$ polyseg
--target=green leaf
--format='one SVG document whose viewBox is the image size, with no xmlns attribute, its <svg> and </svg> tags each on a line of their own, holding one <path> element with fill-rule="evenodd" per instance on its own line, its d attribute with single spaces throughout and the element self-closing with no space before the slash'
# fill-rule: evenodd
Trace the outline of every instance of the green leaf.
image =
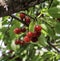
<svg viewBox="0 0 60 61">
<path fill-rule="evenodd" d="M 49 35 L 49 36 L 54 38 L 55 34 L 54 36 L 54 29 L 52 28 L 47 24 L 41 24 L 42 28 L 43 28 L 42 33 L 46 34 L 44 35 Z"/>
<path fill-rule="evenodd" d="M 33 21 L 32 20 L 29 26 L 29 31 L 33 32 L 34 30 L 35 22 Z"/>
<path fill-rule="evenodd" d="M 41 24 L 42 28 L 42 31 L 41 32 L 45 35 L 47 35 L 47 28 L 45 24 Z"/>
<path fill-rule="evenodd" d="M 19 21 L 15 20 L 13 20 L 12 23 L 15 27 L 20 27 L 20 25 L 21 25 Z"/>
<path fill-rule="evenodd" d="M 55 33 L 54 29 L 47 25 L 46 24 L 47 28 L 47 32 L 50 37 L 54 38 L 55 34 Z"/>
<path fill-rule="evenodd" d="M 15 44 L 15 42 L 16 41 L 12 40 L 11 47 L 12 49 L 16 51 L 16 50 L 20 48 L 20 46 Z"/>
<path fill-rule="evenodd" d="M 39 61 L 40 59 L 40 55 L 36 55 L 38 56 L 34 56 L 32 60 L 33 61 Z"/>
<path fill-rule="evenodd" d="M 49 9 L 48 12 L 52 17 L 56 18 L 60 18 L 60 6 L 59 8 L 60 4 L 59 6 L 55 7 Z"/>
<path fill-rule="evenodd" d="M 47 46 L 47 41 L 44 35 L 42 33 L 41 35 L 38 39 L 38 44 L 42 45 L 43 46 Z"/>
<path fill-rule="evenodd" d="M 53 7 L 55 7 L 59 4 L 60 0 L 53 0 L 52 8 Z"/>
<path fill-rule="evenodd" d="M 3 17 L 2 20 L 2 24 L 5 25 L 3 24 L 8 24 L 8 22 L 9 16 L 5 16 L 7 17 Z"/>
<path fill-rule="evenodd" d="M 60 23 L 58 22 L 55 27 L 55 29 L 56 33 L 60 34 Z"/>
</svg>

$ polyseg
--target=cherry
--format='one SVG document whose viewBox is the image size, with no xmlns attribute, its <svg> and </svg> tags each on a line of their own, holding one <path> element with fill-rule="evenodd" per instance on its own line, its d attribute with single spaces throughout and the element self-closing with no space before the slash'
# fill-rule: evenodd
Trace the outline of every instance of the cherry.
<svg viewBox="0 0 60 61">
<path fill-rule="evenodd" d="M 41 34 L 41 32 L 35 32 L 37 31 L 33 32 L 33 37 L 39 37 Z"/>
<path fill-rule="evenodd" d="M 33 42 L 37 42 L 38 40 L 38 38 L 36 37 L 32 37 L 31 40 Z"/>
<path fill-rule="evenodd" d="M 19 28 L 15 28 L 14 31 L 15 34 L 20 34 L 21 33 L 21 29 Z"/>
<path fill-rule="evenodd" d="M 27 36 L 31 38 L 33 35 L 33 33 L 32 32 L 28 32 L 27 35 Z"/>
<path fill-rule="evenodd" d="M 30 42 L 30 38 L 27 36 L 24 37 L 24 42 L 26 43 Z"/>
<path fill-rule="evenodd" d="M 25 18 L 25 14 L 24 13 L 20 13 L 20 17 L 21 19 Z"/>
<path fill-rule="evenodd" d="M 37 32 L 40 32 L 42 28 L 41 26 L 37 25 L 36 25 L 34 30 Z"/>
<path fill-rule="evenodd" d="M 19 45 L 24 45 L 26 43 L 24 41 L 20 41 Z"/>
<path fill-rule="evenodd" d="M 21 28 L 21 31 L 24 32 L 26 31 L 26 28 L 22 27 L 24 28 Z"/>
<path fill-rule="evenodd" d="M 16 40 L 15 43 L 16 45 L 20 44 L 20 40 Z"/>
<path fill-rule="evenodd" d="M 25 22 L 28 24 L 30 24 L 30 18 L 29 17 L 25 17 Z"/>
</svg>

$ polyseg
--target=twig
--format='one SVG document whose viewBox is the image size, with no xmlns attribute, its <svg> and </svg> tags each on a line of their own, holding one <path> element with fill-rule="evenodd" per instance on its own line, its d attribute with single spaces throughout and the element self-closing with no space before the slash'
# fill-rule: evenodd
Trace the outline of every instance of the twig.
<svg viewBox="0 0 60 61">
<path fill-rule="evenodd" d="M 60 52 L 50 41 L 46 42 L 52 47 L 59 53 L 60 53 Z"/>
<path fill-rule="evenodd" d="M 48 40 L 47 38 L 47 43 L 52 47 L 59 53 L 60 53 L 60 49 L 59 51 L 50 41 L 49 35 L 48 37 L 47 35 Z"/>
<path fill-rule="evenodd" d="M 34 20 L 36 20 L 36 19 L 29 15 L 25 13 L 24 14 Z"/>
<path fill-rule="evenodd" d="M 49 7 L 48 10 L 50 8 L 53 2 L 53 0 L 51 0 L 50 5 L 49 3 Z"/>
<path fill-rule="evenodd" d="M 26 22 L 21 20 L 15 16 L 13 15 L 9 15 L 13 18 L 18 20 L 17 21 L 21 22 L 22 23 L 27 26 L 28 26 L 30 25 L 26 24 Z"/>
<path fill-rule="evenodd" d="M 9 26 L 11 25 L 13 18 L 9 19 L 11 20 L 9 24 L 8 25 L 7 29 L 6 29 L 5 33 L 9 38 L 8 31 L 6 30 L 9 30 Z"/>
</svg>

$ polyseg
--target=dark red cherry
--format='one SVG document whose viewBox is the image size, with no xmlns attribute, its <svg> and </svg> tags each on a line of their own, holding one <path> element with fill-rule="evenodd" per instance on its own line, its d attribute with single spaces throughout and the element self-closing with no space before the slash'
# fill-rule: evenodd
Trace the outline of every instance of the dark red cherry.
<svg viewBox="0 0 60 61">
<path fill-rule="evenodd" d="M 38 40 L 38 38 L 36 37 L 32 37 L 31 40 L 33 42 L 37 42 Z"/>
<path fill-rule="evenodd" d="M 20 13 L 20 18 L 23 19 L 25 18 L 25 14 L 24 13 Z"/>
<path fill-rule="evenodd" d="M 20 40 L 16 40 L 15 43 L 16 45 L 20 44 Z"/>
<path fill-rule="evenodd" d="M 21 33 L 21 29 L 19 28 L 15 28 L 14 31 L 15 34 L 20 34 Z"/>
<path fill-rule="evenodd" d="M 41 32 L 35 32 L 37 31 L 33 32 L 33 37 L 39 37 L 41 34 Z"/>
<path fill-rule="evenodd" d="M 21 29 L 22 32 L 26 32 L 26 28 L 24 27 L 22 28 Z"/>
<path fill-rule="evenodd" d="M 42 28 L 40 25 L 36 25 L 34 29 L 36 32 L 40 32 Z"/>
<path fill-rule="evenodd" d="M 25 20 L 26 24 L 30 24 L 30 18 L 29 17 L 25 17 Z"/>
</svg>

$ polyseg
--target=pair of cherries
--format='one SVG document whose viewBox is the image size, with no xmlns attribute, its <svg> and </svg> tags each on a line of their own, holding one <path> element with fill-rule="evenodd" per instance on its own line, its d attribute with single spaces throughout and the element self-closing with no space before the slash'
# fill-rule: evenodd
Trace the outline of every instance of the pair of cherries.
<svg viewBox="0 0 60 61">
<path fill-rule="evenodd" d="M 30 17 L 23 13 L 19 13 L 21 14 L 19 15 L 22 21 L 23 19 L 26 23 L 27 24 L 29 25 L 31 21 L 30 22 Z"/>
</svg>

